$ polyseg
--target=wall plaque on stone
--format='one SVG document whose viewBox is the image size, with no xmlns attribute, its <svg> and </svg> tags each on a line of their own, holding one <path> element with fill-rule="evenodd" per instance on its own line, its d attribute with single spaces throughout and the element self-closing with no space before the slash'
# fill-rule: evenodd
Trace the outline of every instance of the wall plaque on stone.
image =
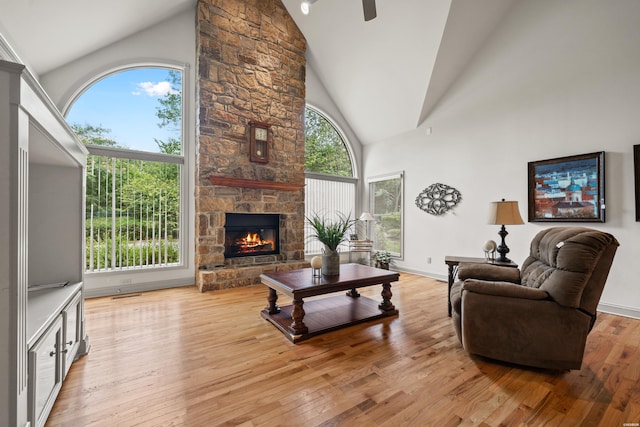
<svg viewBox="0 0 640 427">
<path fill-rule="evenodd" d="M 461 201 L 461 193 L 454 188 L 444 184 L 439 183 L 435 183 L 423 190 L 417 197 L 415 203 L 420 209 L 430 214 L 438 216 L 443 214 L 452 209 Z"/>
<path fill-rule="evenodd" d="M 250 131 L 250 161 L 260 163 L 268 163 L 269 155 L 269 147 L 268 140 L 270 124 L 251 120 L 253 121 L 249 121 Z"/>
</svg>

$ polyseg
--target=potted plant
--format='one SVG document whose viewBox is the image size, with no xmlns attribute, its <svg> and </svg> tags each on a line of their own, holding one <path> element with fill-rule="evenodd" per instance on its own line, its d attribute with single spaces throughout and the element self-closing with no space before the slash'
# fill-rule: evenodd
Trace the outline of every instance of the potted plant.
<svg viewBox="0 0 640 427">
<path fill-rule="evenodd" d="M 315 214 L 310 218 L 306 217 L 314 232 L 311 237 L 316 238 L 325 246 L 323 251 L 321 271 L 323 275 L 338 275 L 340 268 L 340 256 L 338 251 L 338 247 L 342 242 L 346 240 L 348 231 L 353 225 L 355 221 L 351 219 L 349 215 L 338 213 L 338 219 L 334 221 L 330 221 Z"/>
<path fill-rule="evenodd" d="M 376 268 L 386 269 L 387 270 L 389 269 L 389 265 L 391 258 L 390 253 L 387 251 L 376 251 L 374 255 L 375 264 Z"/>
</svg>

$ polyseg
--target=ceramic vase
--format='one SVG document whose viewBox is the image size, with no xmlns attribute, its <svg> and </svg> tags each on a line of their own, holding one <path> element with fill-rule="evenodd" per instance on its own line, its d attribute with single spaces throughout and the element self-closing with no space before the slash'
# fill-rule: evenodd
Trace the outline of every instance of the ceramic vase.
<svg viewBox="0 0 640 427">
<path fill-rule="evenodd" d="M 340 255 L 338 251 L 333 251 L 325 247 L 325 249 L 323 250 L 321 271 L 324 276 L 330 276 L 339 275 L 340 271 Z"/>
</svg>

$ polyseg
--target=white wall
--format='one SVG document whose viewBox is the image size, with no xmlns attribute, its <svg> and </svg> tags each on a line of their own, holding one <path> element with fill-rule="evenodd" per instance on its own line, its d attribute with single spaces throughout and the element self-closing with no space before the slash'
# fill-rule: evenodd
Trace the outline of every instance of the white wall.
<svg viewBox="0 0 640 427">
<path fill-rule="evenodd" d="M 527 219 L 527 162 L 606 150 L 606 223 L 533 223 L 507 227 L 510 258 L 519 263 L 526 257 L 530 240 L 541 229 L 555 225 L 585 225 L 612 233 L 621 243 L 601 301 L 601 309 L 640 317 L 640 298 L 634 266 L 640 257 L 640 223 L 635 222 L 634 185 L 632 146 L 640 143 L 640 57 L 638 43 L 640 39 L 640 2 L 633 0 L 606 2 L 595 0 L 536 0 L 517 3 L 461 76 L 444 96 L 423 125 L 415 131 L 364 148 L 364 177 L 401 170 L 405 170 L 405 260 L 397 262 L 398 268 L 444 278 L 447 272 L 444 262 L 445 255 L 483 256 L 482 243 L 489 239 L 499 241 L 498 226 L 487 225 L 489 204 L 502 198 L 519 201 L 522 217 Z M 457 188 L 462 194 L 462 202 L 451 212 L 437 218 L 416 208 L 415 197 L 426 187 L 437 182 Z M 427 135 L 427 127 L 432 127 L 432 135 Z"/>
<path fill-rule="evenodd" d="M 307 61 L 305 86 L 306 88 L 306 103 L 322 112 L 330 118 L 347 139 L 351 149 L 355 164 L 356 177 L 362 177 L 362 146 L 359 140 L 344 117 L 327 92 L 326 89 L 313 69 Z"/>
<path fill-rule="evenodd" d="M 188 203 L 187 248 L 184 268 L 174 268 L 153 272 L 85 274 L 86 296 L 110 294 L 193 284 L 195 276 L 194 254 L 195 204 L 193 194 L 194 182 L 193 165 L 195 165 L 195 127 L 197 118 L 195 69 L 196 63 L 195 20 L 195 9 L 192 9 L 66 65 L 41 76 L 41 83 L 48 94 L 63 113 L 79 90 L 83 89 L 87 82 L 93 81 L 97 75 L 102 75 L 123 66 L 158 64 L 184 66 L 188 66 L 187 75 L 183 87 L 187 104 L 184 123 L 186 127 L 185 161 L 191 171 L 187 171 L 189 179 Z"/>
</svg>

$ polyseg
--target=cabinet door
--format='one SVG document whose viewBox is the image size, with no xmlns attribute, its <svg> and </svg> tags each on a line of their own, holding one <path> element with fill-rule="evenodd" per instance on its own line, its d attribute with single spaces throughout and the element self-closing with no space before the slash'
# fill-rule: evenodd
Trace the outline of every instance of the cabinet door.
<svg viewBox="0 0 640 427">
<path fill-rule="evenodd" d="M 74 359 L 78 349 L 80 341 L 80 324 L 82 305 L 81 294 L 79 291 L 68 306 L 62 311 L 63 319 L 63 350 L 65 355 L 63 359 L 63 377 L 67 377 L 66 376 Z"/>
<path fill-rule="evenodd" d="M 62 316 L 60 314 L 56 319 L 29 351 L 29 387 L 30 391 L 29 404 L 30 423 L 34 426 L 40 426 L 44 424 L 52 407 L 56 397 L 61 387 L 62 377 L 63 340 L 62 342 L 63 328 Z"/>
</svg>

